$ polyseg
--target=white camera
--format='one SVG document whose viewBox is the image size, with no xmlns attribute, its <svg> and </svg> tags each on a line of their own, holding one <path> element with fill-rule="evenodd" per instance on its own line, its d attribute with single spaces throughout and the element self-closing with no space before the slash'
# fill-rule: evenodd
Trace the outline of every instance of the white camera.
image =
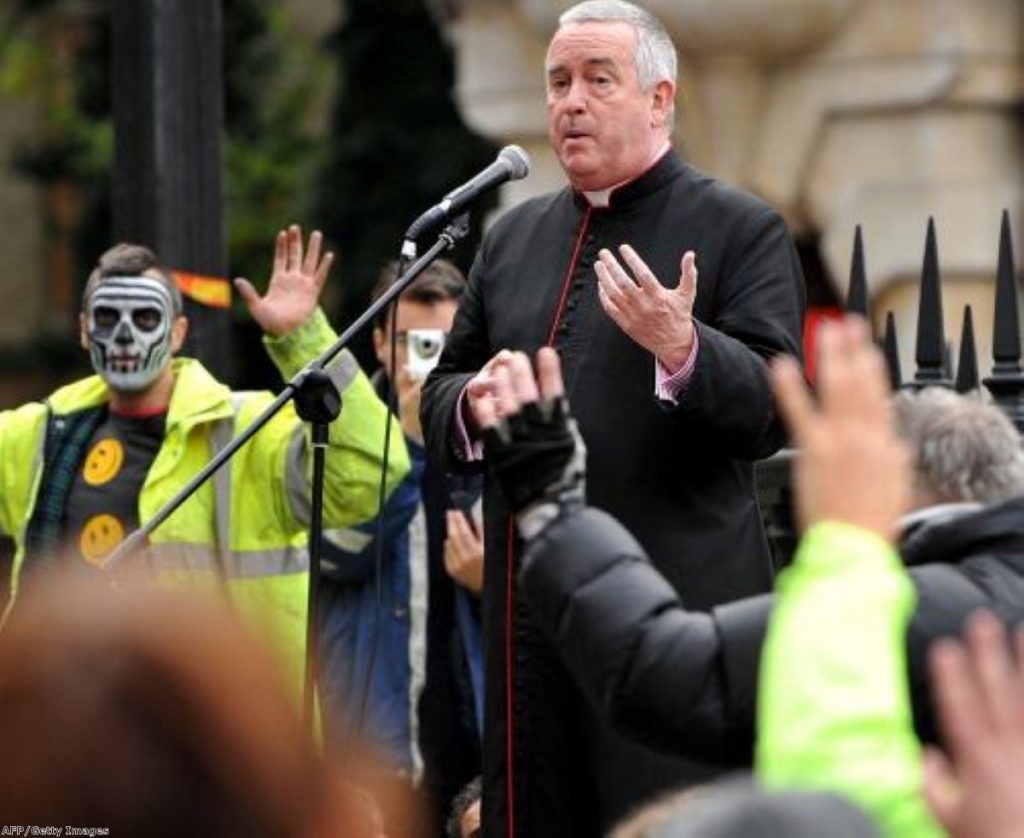
<svg viewBox="0 0 1024 838">
<path fill-rule="evenodd" d="M 423 381 L 438 362 L 445 342 L 445 332 L 440 329 L 410 329 L 407 333 L 407 357 L 406 370 L 412 378 Z"/>
</svg>

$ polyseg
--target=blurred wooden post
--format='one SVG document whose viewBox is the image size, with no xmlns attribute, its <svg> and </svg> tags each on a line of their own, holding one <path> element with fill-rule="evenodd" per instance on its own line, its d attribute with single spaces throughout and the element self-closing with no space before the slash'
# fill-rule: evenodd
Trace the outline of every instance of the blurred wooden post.
<svg viewBox="0 0 1024 838">
<path fill-rule="evenodd" d="M 115 130 L 113 193 L 113 226 L 116 239 L 144 244 L 156 250 L 163 265 L 173 269 L 219 277 L 227 275 L 222 164 L 224 108 L 220 3 L 207 0 L 119 0 L 110 4 L 112 19 L 112 107 Z M 185 353 L 198 358 L 218 377 L 232 379 L 230 309 L 212 308 L 185 300 L 191 327 Z"/>
</svg>

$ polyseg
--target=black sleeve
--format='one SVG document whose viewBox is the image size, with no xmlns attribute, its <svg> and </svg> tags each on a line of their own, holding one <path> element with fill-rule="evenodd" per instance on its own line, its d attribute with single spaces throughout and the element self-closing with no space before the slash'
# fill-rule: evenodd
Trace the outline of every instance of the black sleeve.
<svg viewBox="0 0 1024 838">
<path fill-rule="evenodd" d="M 743 459 L 757 459 L 772 455 L 784 442 L 784 429 L 776 413 L 766 361 L 778 354 L 789 354 L 800 358 L 804 310 L 804 287 L 799 261 L 791 238 L 779 214 L 767 208 L 752 218 L 723 259 L 712 298 L 710 323 L 698 322 L 699 347 L 695 368 L 675 407 L 724 448 L 732 456 Z M 698 253 L 698 287 L 700 260 Z"/>
<path fill-rule="evenodd" d="M 695 759 L 733 764 L 749 758 L 749 742 L 737 742 L 724 691 L 722 650 L 714 618 L 710 614 L 686 611 L 673 589 L 648 561 L 640 545 L 614 518 L 596 509 L 588 508 L 555 522 L 526 548 L 520 578 L 531 614 L 554 644 L 573 677 L 607 722 L 650 747 Z"/>
<path fill-rule="evenodd" d="M 730 602 L 712 609 L 721 647 L 723 690 L 735 738 L 753 743 L 755 726 L 760 659 L 774 602 L 774 594 L 767 593 Z"/>
<path fill-rule="evenodd" d="M 423 388 L 420 410 L 420 416 L 429 458 L 451 472 L 466 470 L 466 464 L 457 453 L 455 412 L 461 392 L 472 377 L 489 359 L 491 355 L 481 288 L 485 269 L 484 244 L 478 253 L 470 274 L 467 289 L 460 302 L 451 331 L 438 364 L 428 377 Z"/>
</svg>

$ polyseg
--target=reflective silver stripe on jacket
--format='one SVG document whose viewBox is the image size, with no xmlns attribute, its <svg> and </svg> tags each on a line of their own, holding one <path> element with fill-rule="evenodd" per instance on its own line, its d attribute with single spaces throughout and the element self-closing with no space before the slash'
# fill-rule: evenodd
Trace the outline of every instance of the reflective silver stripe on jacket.
<svg viewBox="0 0 1024 838">
<path fill-rule="evenodd" d="M 326 541 L 346 552 L 353 553 L 358 553 L 364 550 L 372 541 L 374 537 L 373 533 L 360 531 L 354 528 L 338 528 L 325 530 L 322 535 Z"/>
<path fill-rule="evenodd" d="M 354 356 L 348 350 L 344 350 L 329 363 L 325 370 L 340 393 L 344 391 L 356 376 L 360 368 Z"/>
<path fill-rule="evenodd" d="M 213 475 L 216 542 L 218 550 L 226 555 L 230 552 L 231 488 L 231 472 L 232 464 L 229 460 Z M 231 393 L 232 415 L 214 422 L 210 431 L 211 457 L 214 457 L 229 445 L 234 436 L 236 420 L 244 399 L 239 393 Z M 221 569 L 224 575 L 228 575 L 227 567 Z"/>
<path fill-rule="evenodd" d="M 300 424 L 293 430 L 286 454 L 285 471 L 285 488 L 290 507 L 297 522 L 302 526 L 310 526 L 312 512 L 312 505 L 309 479 L 307 475 L 307 463 L 308 449 L 304 424 Z"/>
<path fill-rule="evenodd" d="M 309 572 L 308 551 L 304 548 L 287 547 L 247 551 L 231 550 L 232 487 L 231 463 L 227 462 L 211 477 L 215 495 L 214 507 L 216 538 L 215 545 L 183 543 L 160 543 L 148 545 L 145 555 L 145 564 L 156 571 L 184 571 L 216 574 L 229 578 L 252 578 Z M 233 392 L 231 396 L 232 415 L 215 421 L 210 428 L 210 442 L 211 456 L 215 456 L 231 442 L 235 434 L 236 419 L 245 401 L 245 393 Z"/>
<path fill-rule="evenodd" d="M 299 524 L 306 527 L 310 524 L 312 509 L 310 481 L 308 475 L 309 450 L 306 437 L 306 426 L 300 423 L 294 430 L 286 452 L 285 481 L 286 494 L 293 514 Z M 325 369 L 332 382 L 341 394 L 360 371 L 354 356 L 344 350 Z"/>
<path fill-rule="evenodd" d="M 409 528 L 409 542 L 408 559 L 410 568 L 409 615 L 409 658 L 410 676 L 408 689 L 412 774 L 414 782 L 418 783 L 422 780 L 424 768 L 419 721 L 419 702 L 426 684 L 427 632 L 427 612 L 429 595 L 428 558 L 428 538 L 425 508 L 420 502 Z"/>
<path fill-rule="evenodd" d="M 307 573 L 309 569 L 309 554 L 305 547 L 287 547 L 257 550 L 218 550 L 210 545 L 174 542 L 150 544 L 145 551 L 143 559 L 145 566 L 156 572 L 183 571 L 206 573 L 217 573 L 221 571 L 229 578 L 252 578 Z"/>
</svg>

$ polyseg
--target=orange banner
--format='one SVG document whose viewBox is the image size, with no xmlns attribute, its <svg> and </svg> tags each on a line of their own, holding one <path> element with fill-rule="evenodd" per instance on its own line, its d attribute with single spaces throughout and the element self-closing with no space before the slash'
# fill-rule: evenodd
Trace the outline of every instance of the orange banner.
<svg viewBox="0 0 1024 838">
<path fill-rule="evenodd" d="M 231 285 L 227 279 L 177 271 L 172 271 L 174 278 L 183 295 L 206 306 L 217 308 L 230 308 L 231 302 Z"/>
</svg>

